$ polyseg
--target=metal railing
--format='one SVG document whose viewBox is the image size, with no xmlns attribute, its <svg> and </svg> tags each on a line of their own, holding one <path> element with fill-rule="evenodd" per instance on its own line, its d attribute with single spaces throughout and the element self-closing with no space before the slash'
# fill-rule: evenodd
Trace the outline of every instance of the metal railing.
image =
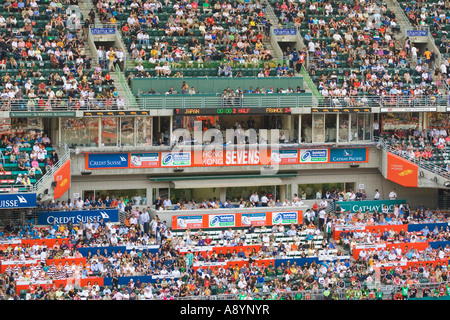
<svg viewBox="0 0 450 320">
<path fill-rule="evenodd" d="M 393 300 L 396 293 L 401 289 L 403 285 L 389 285 L 369 283 L 363 283 L 361 287 L 366 285 L 369 290 L 374 289 L 379 289 L 383 294 L 383 300 Z M 194 296 L 178 297 L 174 300 L 239 300 L 239 294 L 229 294 L 203 295 L 204 291 L 202 290 L 201 294 Z M 307 290 L 299 291 L 302 295 L 302 300 L 326 300 L 325 289 L 313 289 L 311 290 Z M 437 288 L 443 283 L 414 283 L 416 288 L 420 293 L 427 285 L 430 290 L 432 290 Z M 338 296 L 338 300 L 347 300 L 346 290 L 350 288 L 333 288 L 332 291 L 336 292 Z M 287 291 L 283 292 L 278 292 L 276 296 L 281 297 L 289 298 L 295 301 L 295 297 L 298 293 L 298 291 Z M 269 292 L 260 292 L 248 294 L 252 298 L 259 294 L 260 297 L 271 296 L 271 291 Z M 331 300 L 331 295 L 328 296 Z"/>
<path fill-rule="evenodd" d="M 321 93 L 318 90 L 316 86 L 313 82 L 308 73 L 304 65 L 302 65 L 301 70 L 301 72 L 300 72 L 303 77 L 304 80 L 313 94 L 317 101 L 316 101 L 318 105 L 322 104 L 323 102 L 323 97 Z"/>
<path fill-rule="evenodd" d="M 319 107 L 349 107 L 353 106 L 358 107 L 375 107 L 398 108 L 402 108 L 406 107 L 411 108 L 430 107 L 445 106 L 449 106 L 449 96 L 445 95 L 429 96 L 424 95 L 418 96 L 389 95 L 383 96 L 357 95 L 352 96 L 347 96 L 343 97 L 333 96 L 324 96 L 322 103 L 320 103 Z"/>
<path fill-rule="evenodd" d="M 126 97 L 126 103 L 129 109 L 130 108 L 138 108 L 136 98 L 129 87 L 127 82 L 125 78 L 118 65 L 117 64 L 115 70 L 117 78 L 119 79 L 119 83 L 125 93 Z"/>
<path fill-rule="evenodd" d="M 37 192 L 48 183 L 49 179 L 53 181 L 54 177 L 54 172 L 56 172 L 66 161 L 70 159 L 70 150 L 67 144 L 64 145 L 65 152 L 53 166 L 35 183 L 32 187 L 30 191 L 35 192 Z"/>
<path fill-rule="evenodd" d="M 374 140 L 378 140 L 377 145 L 387 152 L 389 152 L 401 157 L 402 158 L 415 164 L 419 167 L 437 175 L 445 179 L 450 179 L 450 173 L 444 167 L 437 165 L 430 161 L 419 158 L 412 158 L 408 157 L 406 153 L 402 152 L 390 145 L 383 139 L 379 138 Z"/>
<path fill-rule="evenodd" d="M 75 116 L 76 111 L 121 110 L 138 110 L 186 108 L 242 107 L 246 108 L 257 107 L 289 108 L 304 107 L 337 108 L 342 107 L 379 107 L 392 108 L 395 112 L 395 108 L 413 108 L 419 111 L 435 111 L 431 109 L 424 110 L 419 108 L 442 107 L 450 106 L 448 95 L 431 96 L 374 96 L 364 95 L 340 97 L 322 96 L 321 100 L 315 95 L 293 93 L 275 94 L 244 94 L 237 105 L 232 103 L 224 105 L 221 94 L 142 94 L 138 96 L 134 95 L 128 86 L 125 86 L 126 80 L 119 71 L 117 74 L 128 99 L 123 106 L 118 106 L 116 99 L 92 99 L 88 98 L 66 99 L 53 99 L 49 100 L 31 99 L 0 100 L 0 107 L 1 111 L 24 112 L 23 116 L 27 116 L 25 112 L 32 112 L 35 117 L 40 113 L 44 116 L 49 115 L 53 112 L 69 112 L 65 114 L 55 114 L 55 116 Z"/>
</svg>

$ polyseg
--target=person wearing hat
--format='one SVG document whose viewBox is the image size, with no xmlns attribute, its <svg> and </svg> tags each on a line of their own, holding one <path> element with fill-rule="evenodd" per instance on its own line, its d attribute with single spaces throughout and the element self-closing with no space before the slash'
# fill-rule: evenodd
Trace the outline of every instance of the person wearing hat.
<svg viewBox="0 0 450 320">
<path fill-rule="evenodd" d="M 16 179 L 15 184 L 18 185 L 22 184 L 23 182 L 22 174 L 20 173 L 19 173 Z"/>
</svg>

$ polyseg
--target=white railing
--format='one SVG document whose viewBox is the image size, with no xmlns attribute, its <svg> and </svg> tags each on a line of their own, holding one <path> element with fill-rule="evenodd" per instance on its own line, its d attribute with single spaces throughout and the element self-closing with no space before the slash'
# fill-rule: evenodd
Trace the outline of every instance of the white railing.
<svg viewBox="0 0 450 320">
<path fill-rule="evenodd" d="M 419 158 L 414 157 L 414 158 L 409 157 L 404 153 L 395 148 L 387 143 L 384 139 L 380 138 L 379 137 L 377 145 L 387 152 L 389 152 L 401 157 L 402 158 L 415 164 L 420 168 L 424 169 L 441 177 L 445 179 L 450 179 L 450 172 L 445 168 L 441 166 L 437 165 L 430 161 Z"/>
<path fill-rule="evenodd" d="M 47 184 L 50 179 L 53 181 L 54 177 L 54 172 L 56 172 L 69 158 L 70 160 L 70 150 L 67 144 L 64 145 L 65 152 L 53 166 L 33 185 L 30 191 L 37 192 L 43 187 Z"/>
<path fill-rule="evenodd" d="M 410 107 L 415 108 L 426 107 L 449 106 L 449 96 L 446 95 L 430 96 L 423 95 L 419 96 L 408 96 L 396 95 L 398 96 L 391 95 L 381 96 L 359 95 L 354 96 L 349 96 L 343 97 L 331 96 L 323 97 L 323 100 L 319 107 L 340 107 L 338 106 L 347 107 L 351 106 L 360 107 L 386 107 L 390 108 L 403 107 Z"/>
</svg>

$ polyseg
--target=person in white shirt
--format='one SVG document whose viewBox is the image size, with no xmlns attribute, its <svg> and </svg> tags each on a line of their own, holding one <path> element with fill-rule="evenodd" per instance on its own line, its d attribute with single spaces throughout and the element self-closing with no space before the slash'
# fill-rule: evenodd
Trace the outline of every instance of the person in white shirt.
<svg viewBox="0 0 450 320">
<path fill-rule="evenodd" d="M 267 197 L 264 193 L 263 196 L 261 198 L 261 205 L 264 207 L 266 207 L 268 204 L 269 199 Z"/>
<path fill-rule="evenodd" d="M 254 202 L 257 205 L 259 202 L 259 197 L 257 191 L 255 191 L 250 197 L 250 199 L 249 197 L 250 202 Z"/>
<path fill-rule="evenodd" d="M 377 188 L 375 191 L 374 200 L 379 200 L 380 198 L 380 194 Z"/>
<path fill-rule="evenodd" d="M 395 188 L 390 192 L 389 196 L 390 200 L 395 200 L 397 197 L 396 189 Z"/>
</svg>

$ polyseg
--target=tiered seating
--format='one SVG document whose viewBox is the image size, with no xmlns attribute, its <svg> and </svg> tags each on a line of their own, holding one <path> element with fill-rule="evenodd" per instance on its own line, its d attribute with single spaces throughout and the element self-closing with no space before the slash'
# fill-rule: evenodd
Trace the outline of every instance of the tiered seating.
<svg viewBox="0 0 450 320">
<path fill-rule="evenodd" d="M 124 6 L 119 2 L 115 3 L 117 14 L 114 20 L 122 29 L 123 38 L 128 48 L 130 57 L 137 63 L 141 62 L 144 69 L 140 72 L 134 68 L 128 67 L 125 71 L 126 76 L 154 77 L 159 75 L 155 69 L 159 62 L 162 67 L 165 62 L 171 69 L 170 76 L 203 77 L 217 76 L 220 61 L 230 62 L 235 77 L 240 70 L 242 77 L 255 77 L 262 72 L 269 76 L 276 76 L 275 65 L 272 55 L 263 44 L 265 17 L 261 6 L 249 7 L 247 3 L 238 4 L 222 3 L 215 1 L 208 1 L 211 11 L 203 10 L 204 1 L 198 2 L 198 9 L 192 7 L 190 3 L 167 1 L 165 3 L 153 2 L 150 8 L 131 5 Z M 98 11 L 105 21 L 110 22 L 109 18 L 111 9 L 108 7 Z M 161 4 L 161 10 L 153 10 L 155 4 Z M 266 64 L 271 69 L 266 73 Z M 109 14 L 101 13 L 103 10 Z"/>
<path fill-rule="evenodd" d="M 22 170 L 18 167 L 17 161 L 11 161 L 11 156 L 5 154 L 6 149 L 3 145 L 0 149 L 3 155 L 3 167 L 5 170 L 5 172 L 0 172 L 0 192 L 10 192 L 25 191 L 28 189 L 15 181 L 19 175 L 23 177 L 25 174 L 29 174 L 28 169 Z M 39 167 L 42 171 L 42 173 L 38 171 L 35 172 L 35 177 L 30 179 L 31 185 L 35 184 L 44 173 L 45 175 L 45 163 L 40 161 Z M 19 149 L 20 153 L 25 152 L 30 155 L 32 151 L 32 147 L 21 147 Z M 46 158 L 51 158 L 51 156 L 53 149 L 52 147 L 46 147 L 47 153 Z M 31 142 L 34 144 L 34 141 Z"/>
<path fill-rule="evenodd" d="M 401 145 L 406 144 L 406 146 L 411 145 L 414 152 L 418 151 L 422 155 L 425 150 L 430 150 L 431 153 L 429 155 L 425 160 L 432 165 L 439 166 L 443 168 L 447 168 L 447 165 L 450 165 L 450 149 L 447 142 L 444 147 L 445 148 L 440 148 L 436 145 L 427 139 L 424 139 L 424 144 L 422 144 L 417 138 L 412 135 L 407 135 L 399 137 L 397 136 L 398 141 L 396 143 L 392 143 L 391 138 L 393 133 L 383 133 L 380 137 L 382 138 L 392 146 L 396 153 L 401 154 L 408 158 L 412 160 L 417 159 L 417 153 L 415 157 L 410 157 L 406 151 L 402 149 Z"/>
<path fill-rule="evenodd" d="M 407 55 L 403 47 L 403 43 L 396 44 L 395 33 L 399 31 L 399 27 L 393 23 L 392 14 L 387 7 L 385 13 L 379 14 L 379 19 L 373 17 L 374 12 L 384 5 L 380 2 L 367 5 L 354 0 L 333 3 L 309 1 L 302 5 L 288 4 L 280 0 L 275 0 L 271 2 L 276 14 L 279 18 L 280 27 L 287 28 L 299 28 L 310 56 L 310 75 L 313 81 L 325 97 L 336 96 L 342 98 L 346 96 L 352 96 L 359 100 L 361 96 L 368 95 L 374 96 L 382 93 L 391 94 L 390 90 L 394 87 L 404 95 L 410 95 L 409 91 L 422 83 L 422 73 L 410 68 Z M 392 84 L 385 85 L 380 89 L 383 76 L 386 83 L 391 80 Z M 365 18 L 362 14 L 368 14 L 369 18 Z M 411 79 L 407 80 L 407 71 Z M 425 94 L 434 94 L 431 90 Z M 379 47 L 374 50 L 374 43 Z M 425 83 L 431 84 L 431 79 Z M 332 86 L 333 77 L 335 81 Z"/>
<path fill-rule="evenodd" d="M 281 232 L 273 232 L 272 227 L 267 227 L 263 228 L 256 228 L 254 233 L 247 233 L 245 238 L 244 245 L 262 244 L 259 239 L 261 234 L 273 235 L 274 238 L 273 243 L 277 245 L 281 242 L 286 246 L 290 247 L 294 241 L 293 237 Z M 308 231 L 300 231 L 299 236 L 299 240 L 296 244 L 299 246 L 313 242 L 315 249 L 320 250 L 323 248 L 323 242 L 324 238 L 322 234 L 312 234 Z M 220 230 L 202 230 L 212 241 L 212 246 L 218 245 L 223 245 L 227 242 L 222 239 L 220 235 L 223 232 Z M 173 236 L 182 238 L 186 241 L 187 237 L 184 231 L 173 231 Z M 301 255 L 303 251 L 300 249 L 297 251 L 290 251 L 287 255 L 291 258 L 293 258 Z M 237 228 L 236 232 L 246 233 L 246 230 Z M 198 245 L 198 241 L 194 240 L 194 246 Z"/>
<path fill-rule="evenodd" d="M 89 92 L 91 92 L 91 99 L 113 97 L 114 86 L 112 81 L 105 81 L 106 70 L 91 68 L 91 58 L 86 56 L 82 39 L 79 38 L 79 30 L 70 30 L 66 27 L 72 20 L 66 11 L 70 4 L 65 2 L 56 1 L 48 4 L 39 3 L 35 9 L 39 11 L 39 15 L 31 18 L 24 18 L 22 14 L 25 9 L 14 9 L 15 4 L 21 5 L 22 1 L 14 2 L 12 7 L 8 10 L 4 5 L 9 2 L 2 0 L 0 11 L 0 34 L 4 39 L 0 44 L 1 48 L 0 67 L 0 89 L 3 110 L 50 110 L 58 108 L 77 108 L 81 104 L 73 102 L 69 103 L 61 100 L 73 100 L 83 96 L 87 101 Z M 17 20 L 16 24 L 9 22 L 10 18 Z M 30 4 L 26 3 L 25 10 L 29 8 Z M 31 91 L 27 81 L 31 83 Z M 21 93 L 16 92 L 21 89 Z"/>
</svg>

